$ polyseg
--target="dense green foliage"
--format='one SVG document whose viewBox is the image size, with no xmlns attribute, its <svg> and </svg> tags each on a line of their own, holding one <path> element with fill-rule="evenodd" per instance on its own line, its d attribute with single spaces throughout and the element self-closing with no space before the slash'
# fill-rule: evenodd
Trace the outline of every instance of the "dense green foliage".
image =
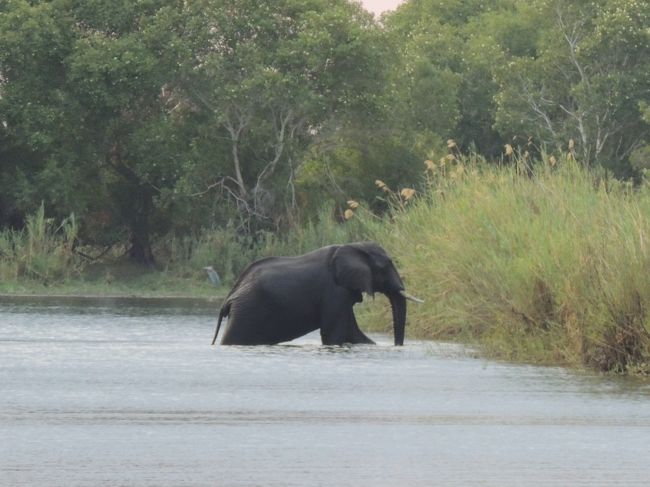
<svg viewBox="0 0 650 487">
<path fill-rule="evenodd" d="M 386 210 L 385 202 L 375 197 L 373 180 L 380 178 L 391 187 L 413 186 L 418 181 L 422 160 L 445 151 L 445 142 L 453 137 L 460 151 L 474 150 L 490 158 L 501 157 L 506 143 L 533 158 L 542 149 L 569 148 L 583 164 L 604 166 L 620 177 L 638 177 L 648 166 L 648 107 L 650 103 L 650 5 L 634 0 L 561 2 L 554 0 L 410 0 L 378 22 L 354 2 L 317 0 L 250 1 L 246 0 L 119 0 L 5 0 L 0 6 L 0 228 L 21 229 L 42 204 L 46 215 L 61 220 L 74 212 L 78 229 L 74 245 L 125 245 L 132 260 L 152 264 L 156 240 L 198 235 L 229 226 L 245 238 L 264 239 L 266 234 L 290 229 L 318 213 L 324 204 L 340 209 L 352 195 L 368 202 L 374 210 Z"/>
<path fill-rule="evenodd" d="M 56 227 L 54 221 L 45 218 L 43 205 L 35 214 L 27 216 L 25 226 L 22 230 L 5 230 L 0 233 L 0 275 L 4 281 L 15 281 L 21 278 L 31 278 L 45 283 L 70 277 L 77 273 L 82 268 L 82 262 L 71 250 L 77 236 L 78 228 L 73 214 L 65 219 Z"/>
<path fill-rule="evenodd" d="M 152 264 L 152 238 L 171 233 L 189 234 L 223 226 L 233 219 L 242 235 L 285 227 L 298 206 L 295 179 L 307 149 L 320 132 L 365 109 L 380 86 L 379 59 L 373 38 L 377 31 L 368 14 L 348 2 L 319 0 L 264 3 L 240 0 L 183 2 L 170 0 L 136 1 L 8 0 L 0 6 L 0 164 L 0 223 L 22 225 L 26 216 L 44 203 L 47 214 L 61 218 L 74 211 L 80 226 L 79 241 L 100 246 L 128 240 L 132 259 Z"/>
</svg>

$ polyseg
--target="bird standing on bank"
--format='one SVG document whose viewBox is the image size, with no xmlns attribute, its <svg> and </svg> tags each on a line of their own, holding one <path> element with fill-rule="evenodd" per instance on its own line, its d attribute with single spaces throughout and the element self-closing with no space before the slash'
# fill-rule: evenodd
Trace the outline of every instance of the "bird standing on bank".
<svg viewBox="0 0 650 487">
<path fill-rule="evenodd" d="M 203 268 L 207 272 L 209 279 L 215 287 L 219 287 L 221 284 L 221 279 L 219 275 L 215 269 L 211 266 L 207 266 Z"/>
</svg>

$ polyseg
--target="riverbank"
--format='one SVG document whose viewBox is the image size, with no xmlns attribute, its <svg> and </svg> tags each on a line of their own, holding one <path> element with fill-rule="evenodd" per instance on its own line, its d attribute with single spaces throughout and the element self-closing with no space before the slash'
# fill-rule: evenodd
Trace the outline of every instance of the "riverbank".
<svg viewBox="0 0 650 487">
<path fill-rule="evenodd" d="M 99 295 L 49 294 L 42 295 L 32 294 L 0 294 L 0 309 L 4 306 L 14 307 L 49 308 L 54 307 L 93 309 L 103 308 L 108 309 L 142 308 L 159 310 L 165 312 L 171 309 L 181 309 L 184 313 L 200 311 L 217 315 L 221 303 L 222 297 L 211 297 L 200 298 L 189 296 L 149 296 Z"/>
<path fill-rule="evenodd" d="M 562 366 L 631 375 L 650 375 L 650 216 L 650 184 L 634 185 L 593 173 L 570 160 L 559 163 L 548 160 L 533 169 L 522 162 L 503 167 L 460 157 L 427 164 L 426 186 L 414 197 L 414 190 L 390 192 L 383 183 L 377 185 L 394 208 L 387 218 L 380 218 L 365 209 L 363 202 L 350 201 L 345 225 L 326 217 L 283 236 L 273 236 L 246 247 L 233 234 L 209 233 L 182 247 L 171 240 L 160 270 L 130 266 L 119 260 L 84 267 L 82 272 L 75 271 L 68 241 L 51 237 L 40 253 L 33 253 L 29 233 L 12 237 L 13 258 L 0 259 L 5 278 L 0 284 L 0 294 L 167 297 L 220 300 L 240 271 L 254 259 L 268 255 L 297 255 L 326 244 L 372 238 L 390 251 L 410 292 L 426 300 L 424 305 L 409 305 L 407 338 L 452 341 L 473 345 L 489 357 L 518 362 Z M 373 302 L 368 299 L 356 308 L 362 329 L 390 332 L 390 308 L 382 297 Z M 225 282 L 214 288 L 202 267 L 218 261 Z"/>
<path fill-rule="evenodd" d="M 82 280 L 69 280 L 47 284 L 30 280 L 24 281 L 0 283 L 0 297 L 9 298 L 41 298 L 45 299 L 64 298 L 85 298 L 90 299 L 113 298 L 170 299 L 200 299 L 210 301 L 220 301 L 228 292 L 224 285 L 217 288 L 210 283 L 202 283 L 192 279 L 176 279 L 163 276 L 150 275 L 142 280 L 130 281 L 120 281 L 108 283 Z"/>
<path fill-rule="evenodd" d="M 650 185 L 644 183 L 636 186 L 590 172 L 571 160 L 560 163 L 549 161 L 532 169 L 525 164 L 499 167 L 461 159 L 429 167 L 429 187 L 416 200 L 397 199 L 391 225 L 373 225 L 374 237 L 392 252 L 410 290 L 427 301 L 421 306 L 409 306 L 410 336 L 457 341 L 478 346 L 490 357 L 522 362 L 565 366 L 632 375 L 650 375 Z"/>
</svg>

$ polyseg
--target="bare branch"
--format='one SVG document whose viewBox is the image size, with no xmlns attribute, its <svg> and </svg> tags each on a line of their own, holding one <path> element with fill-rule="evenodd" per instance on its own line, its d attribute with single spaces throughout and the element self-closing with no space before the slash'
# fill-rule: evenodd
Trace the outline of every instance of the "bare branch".
<svg viewBox="0 0 650 487">
<path fill-rule="evenodd" d="M 191 197 L 198 197 L 208 193 L 209 192 L 213 189 L 222 185 L 223 185 L 223 177 L 221 180 L 214 183 L 210 184 L 203 190 L 198 192 L 192 193 L 187 196 Z"/>
<path fill-rule="evenodd" d="M 274 156 L 265 166 L 259 174 L 257 179 L 256 188 L 261 187 L 262 183 L 268 179 L 274 172 L 278 163 L 282 157 L 285 145 L 285 135 L 287 126 L 293 117 L 293 112 L 290 108 L 284 116 L 281 115 L 279 121 L 279 128 L 277 125 L 278 120 L 274 118 L 274 125 L 276 125 L 276 141 L 274 145 Z M 293 136 L 293 130 L 290 135 Z"/>
<path fill-rule="evenodd" d="M 250 122 L 251 116 L 249 112 L 242 109 L 236 105 L 232 105 L 227 112 L 222 121 L 222 124 L 230 136 L 231 146 L 231 152 L 235 174 L 235 178 L 241 198 L 246 198 L 248 193 L 242 174 L 241 168 L 241 164 L 239 156 L 239 143 L 241 135 Z M 236 120 L 234 122 L 231 118 L 230 113 Z"/>
<path fill-rule="evenodd" d="M 522 90 L 524 94 L 524 98 L 530 107 L 537 116 L 542 119 L 547 129 L 554 138 L 557 134 L 550 116 L 549 115 L 536 100 L 534 95 L 530 92 L 528 84 L 521 76 L 520 79 L 522 86 Z M 545 99 L 542 95 L 539 100 L 547 105 L 552 105 L 551 101 Z"/>
<path fill-rule="evenodd" d="M 561 31 L 563 36 L 566 41 L 569 48 L 570 58 L 571 62 L 576 68 L 579 74 L 582 83 L 589 84 L 589 80 L 585 73 L 583 66 L 578 60 L 577 51 L 581 37 L 579 33 L 579 28 L 580 26 L 578 22 L 574 23 L 570 28 L 564 21 L 560 5 L 557 5 L 556 9 L 557 17 L 557 24 Z"/>
<path fill-rule="evenodd" d="M 291 196 L 291 204 L 290 208 L 295 209 L 297 206 L 296 194 L 294 181 L 295 179 L 295 173 L 293 165 L 291 158 L 290 157 L 288 161 L 289 169 L 289 177 L 287 183 L 287 188 L 289 189 Z"/>
</svg>

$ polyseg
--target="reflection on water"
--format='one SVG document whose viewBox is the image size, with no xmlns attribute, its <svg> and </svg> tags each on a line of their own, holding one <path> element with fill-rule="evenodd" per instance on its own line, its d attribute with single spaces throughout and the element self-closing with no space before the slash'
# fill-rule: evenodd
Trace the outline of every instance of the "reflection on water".
<svg viewBox="0 0 650 487">
<path fill-rule="evenodd" d="M 650 445 L 650 387 L 645 383 L 574 374 L 559 369 L 509 365 L 472 358 L 459 346 L 408 341 L 405 347 L 392 347 L 390 336 L 373 336 L 379 346 L 323 347 L 315 333 L 290 344 L 271 347 L 210 347 L 217 306 L 163 302 L 67 303 L 0 301 L 0 485 L 23 486 L 41 485 L 90 486 L 141 485 L 161 486 L 340 485 L 406 486 L 647 485 L 650 469 L 646 453 Z"/>
</svg>

